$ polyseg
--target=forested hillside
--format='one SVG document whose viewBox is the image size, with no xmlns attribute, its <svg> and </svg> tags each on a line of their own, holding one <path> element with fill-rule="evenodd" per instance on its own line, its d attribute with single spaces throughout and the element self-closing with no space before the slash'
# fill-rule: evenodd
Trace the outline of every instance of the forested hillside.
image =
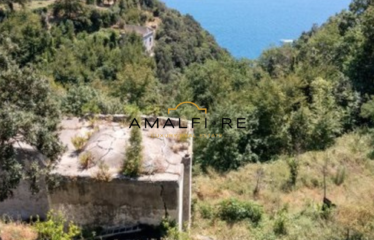
<svg viewBox="0 0 374 240">
<path fill-rule="evenodd" d="M 0 0 L 0 160 L 5 170 L 0 181 L 0 199 L 7 197 L 22 177 L 23 167 L 13 160 L 12 143 L 8 140 L 29 131 L 22 140 L 27 142 L 52 158 L 57 157 L 62 150 L 53 133 L 61 116 L 71 115 L 80 116 L 89 113 L 127 113 L 134 105 L 145 115 L 167 115 L 167 109 L 185 101 L 191 101 L 208 110 L 207 118 L 212 122 L 220 122 L 223 117 L 246 119 L 246 129 L 223 128 L 219 125 L 208 125 L 207 129 L 197 128 L 195 133 L 222 134 L 223 138 L 198 138 L 194 140 L 194 161 L 196 174 L 202 170 L 200 177 L 204 177 L 207 171 L 215 171 L 222 175 L 251 163 L 268 162 L 285 157 L 295 159 L 309 151 L 322 151 L 334 145 L 338 137 L 353 131 L 369 132 L 374 115 L 374 0 L 354 0 L 348 10 L 333 16 L 322 26 L 313 26 L 310 31 L 306 31 L 294 43 L 265 50 L 258 60 L 235 59 L 225 50 L 218 46 L 213 37 L 200 26 L 192 17 L 167 8 L 159 0 L 118 0 L 113 5 L 102 7 L 99 1 L 57 0 L 41 7 L 22 0 Z M 146 54 L 140 37 L 134 34 L 121 37 L 118 27 L 126 24 L 145 25 L 158 22 L 154 55 Z M 374 228 L 371 224 L 354 228 L 359 238 L 345 238 L 350 239 L 372 239 Z M 197 114 L 192 108 L 181 108 L 171 116 L 189 119 Z M 366 150 L 373 148 L 370 134 L 365 133 Z M 369 151 L 361 160 L 374 157 Z M 279 230 L 278 235 L 288 235 Z M 359 215 L 352 215 L 358 222 Z M 314 165 L 310 158 L 308 164 Z"/>
</svg>

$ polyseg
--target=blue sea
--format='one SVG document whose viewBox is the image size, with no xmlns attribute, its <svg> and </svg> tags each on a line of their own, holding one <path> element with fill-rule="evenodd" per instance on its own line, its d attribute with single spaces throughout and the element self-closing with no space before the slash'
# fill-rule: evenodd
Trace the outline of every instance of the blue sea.
<svg viewBox="0 0 374 240">
<path fill-rule="evenodd" d="M 263 50 L 272 46 L 281 44 L 281 39 L 295 39 L 299 37 L 303 31 L 310 30 L 314 23 L 320 25 L 331 16 L 345 9 L 347 9 L 351 0 L 163 0 L 167 6 L 176 9 L 185 14 L 187 13 L 193 16 L 207 30 L 214 36 L 219 44 L 230 51 L 237 58 L 245 57 L 253 59 L 258 57 Z"/>
</svg>

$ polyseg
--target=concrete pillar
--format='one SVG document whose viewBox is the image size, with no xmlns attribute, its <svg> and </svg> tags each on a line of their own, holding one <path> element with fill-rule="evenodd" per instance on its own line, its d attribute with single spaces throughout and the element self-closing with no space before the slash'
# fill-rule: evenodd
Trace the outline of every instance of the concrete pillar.
<svg viewBox="0 0 374 240">
<path fill-rule="evenodd" d="M 191 204 L 192 184 L 192 160 L 189 154 L 186 154 L 182 159 L 182 164 L 184 165 L 183 186 L 183 200 L 182 221 L 184 225 L 185 228 L 188 229 L 190 228 L 191 218 Z"/>
</svg>

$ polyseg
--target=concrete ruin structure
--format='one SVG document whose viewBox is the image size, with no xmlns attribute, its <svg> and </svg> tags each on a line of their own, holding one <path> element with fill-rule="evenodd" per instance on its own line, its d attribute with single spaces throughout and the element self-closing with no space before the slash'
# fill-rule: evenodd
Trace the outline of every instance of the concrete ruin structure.
<svg viewBox="0 0 374 240">
<path fill-rule="evenodd" d="M 51 210 L 62 212 L 67 218 L 82 226 L 101 227 L 125 226 L 137 224 L 158 226 L 165 216 L 176 221 L 179 227 L 189 226 L 191 213 L 191 190 L 192 138 L 179 139 L 180 134 L 190 134 L 192 130 L 189 122 L 184 122 L 186 129 L 178 129 L 179 120 L 175 119 L 148 117 L 141 117 L 153 124 L 157 119 L 161 127 L 145 128 L 143 121 L 141 128 L 143 143 L 143 158 L 141 175 L 136 178 L 130 178 L 122 175 L 122 169 L 125 158 L 125 153 L 131 130 L 125 116 L 121 115 L 113 115 L 109 116 L 99 115 L 92 120 L 73 118 L 66 118 L 62 121 L 59 132 L 61 142 L 66 146 L 66 150 L 57 165 L 52 172 L 52 176 L 59 177 L 58 187 L 51 189 L 43 186 L 39 193 L 33 195 L 29 189 L 27 181 L 23 181 L 15 191 L 13 197 L 0 203 L 0 216 L 5 214 L 15 219 L 26 219 L 37 215 L 43 217 Z M 30 154 L 19 154 L 25 163 L 35 160 L 43 162 L 43 157 L 28 145 L 18 146 Z M 84 137 L 86 141 L 82 150 L 78 152 L 71 141 L 77 137 Z M 93 157 L 90 165 L 83 169 L 80 160 L 81 156 L 88 153 Z M 166 121 L 172 122 L 175 127 L 162 127 Z"/>
</svg>

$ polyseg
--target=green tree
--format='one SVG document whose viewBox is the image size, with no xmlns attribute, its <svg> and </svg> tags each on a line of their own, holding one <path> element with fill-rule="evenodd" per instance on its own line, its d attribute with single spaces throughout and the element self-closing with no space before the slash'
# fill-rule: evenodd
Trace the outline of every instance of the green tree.
<svg viewBox="0 0 374 240">
<path fill-rule="evenodd" d="M 19 68 L 4 52 L 0 50 L 0 170 L 0 201 L 1 201 L 12 195 L 13 191 L 17 186 L 24 176 L 36 176 L 37 167 L 26 168 L 27 164 L 21 163 L 17 157 L 17 153 L 23 149 L 24 144 L 28 144 L 44 155 L 49 161 L 51 165 L 58 160 L 63 148 L 58 139 L 56 132 L 60 117 L 59 107 L 52 93 L 47 80 L 41 78 L 36 75 L 33 69 L 29 68 Z M 30 177 L 31 182 L 31 186 L 38 187 L 35 183 L 38 179 Z M 26 161 L 38 161 L 31 157 Z"/>
<path fill-rule="evenodd" d="M 355 87 L 359 91 L 364 94 L 374 94 L 373 79 L 374 71 L 372 67 L 374 63 L 374 26 L 374 6 L 369 6 L 365 11 L 360 18 L 361 26 L 360 24 L 360 29 L 355 35 L 353 46 L 358 45 L 353 52 L 349 57 L 348 65 L 347 70 L 347 75 L 353 80 L 352 82 Z"/>
<path fill-rule="evenodd" d="M 124 163 L 123 168 L 123 174 L 126 176 L 133 177 L 137 177 L 140 173 L 142 165 L 143 157 L 142 134 L 142 132 L 140 128 L 136 126 L 132 126 L 130 135 L 129 144 L 126 148 Z M 130 118 L 131 123 L 135 118 L 139 124 L 140 126 L 141 124 L 141 117 L 140 119 L 138 110 L 135 110 L 135 114 L 134 112 L 129 115 L 133 116 L 137 116 L 134 118 Z"/>
<path fill-rule="evenodd" d="M 374 1 L 372 0 L 353 0 L 349 7 L 351 11 L 355 13 L 356 14 L 360 14 L 364 12 L 369 6 L 373 6 L 374 5 Z"/>
<path fill-rule="evenodd" d="M 369 119 L 372 121 L 374 121 L 374 96 L 371 96 L 370 100 L 365 103 L 361 106 L 361 114 L 360 112 L 361 117 Z"/>
<path fill-rule="evenodd" d="M 296 53 L 296 49 L 291 46 L 290 44 L 284 46 L 275 48 L 271 48 L 263 52 L 258 61 L 261 67 L 268 72 L 271 76 L 276 77 L 283 76 L 290 73 L 293 69 L 295 61 Z"/>
<path fill-rule="evenodd" d="M 118 99 L 108 96 L 104 93 L 99 91 L 91 86 L 83 85 L 77 86 L 71 86 L 68 91 L 66 95 L 62 100 L 62 109 L 65 113 L 72 114 L 76 116 L 79 116 L 87 113 L 92 114 L 98 114 L 96 113 L 106 114 L 123 113 L 123 105 Z"/>
<path fill-rule="evenodd" d="M 0 25 L 0 43 L 21 67 L 29 63 L 39 62 L 43 60 L 47 60 L 44 55 L 51 49 L 52 41 L 50 34 L 42 27 L 40 15 L 24 11 L 17 11 L 5 19 Z"/>
<path fill-rule="evenodd" d="M 312 113 L 311 118 L 311 138 L 310 147 L 316 149 L 322 149 L 329 146 L 333 143 L 335 138 L 342 132 L 342 124 L 343 112 L 341 108 L 336 103 L 336 101 L 332 93 L 333 89 L 333 84 L 321 78 L 317 78 L 311 85 L 312 89 L 312 103 L 310 107 Z"/>
<path fill-rule="evenodd" d="M 228 63 L 209 60 L 205 64 L 201 65 L 197 64 L 192 64 L 186 72 L 186 76 L 190 83 L 190 87 L 192 88 L 193 92 L 193 100 L 201 106 L 207 107 L 208 109 L 218 104 L 222 101 L 227 101 L 230 92 L 232 92 L 235 75 L 234 69 Z"/>
<path fill-rule="evenodd" d="M 258 140 L 253 134 L 258 125 L 258 120 L 256 114 L 256 110 L 250 106 L 234 106 L 229 104 L 225 104 L 214 109 L 213 113 L 208 116 L 209 125 L 208 129 L 197 129 L 197 135 L 206 134 L 206 137 L 196 138 L 194 145 L 194 152 L 196 155 L 196 160 L 201 164 L 204 169 L 210 166 L 214 167 L 217 170 L 223 172 L 230 170 L 236 169 L 250 162 L 255 162 L 258 160 L 258 156 L 254 151 L 256 148 Z M 223 117 L 231 119 L 231 127 L 227 125 L 222 126 Z M 239 126 L 245 128 L 237 128 L 238 118 L 244 118 L 239 122 L 244 122 Z M 204 125 L 202 120 L 200 126 Z M 225 120 L 225 122 L 229 122 L 229 120 Z"/>
<path fill-rule="evenodd" d="M 152 105 L 157 105 L 158 101 L 157 82 L 151 69 L 145 66 L 138 64 L 129 64 L 124 67 L 123 71 L 118 74 L 117 79 L 116 86 L 115 95 L 121 98 L 121 100 L 126 101 L 131 104 L 136 104 L 139 108 L 144 109 Z"/>
<path fill-rule="evenodd" d="M 258 84 L 258 86 L 251 91 L 253 91 L 246 99 L 251 102 L 256 107 L 259 124 L 254 133 L 257 138 L 262 140 L 258 144 L 256 152 L 260 155 L 262 159 L 269 159 L 274 155 L 285 149 L 286 142 L 284 138 L 282 132 L 285 123 L 284 120 L 291 110 L 294 99 L 288 97 L 282 89 L 282 86 L 276 81 L 268 79 L 262 79 Z"/>
<path fill-rule="evenodd" d="M 84 8 L 82 1 L 78 0 L 57 0 L 54 4 L 53 8 L 53 12 L 55 16 L 61 16 L 66 17 L 71 19 L 78 16 L 79 13 L 83 13 L 82 12 Z"/>
</svg>

